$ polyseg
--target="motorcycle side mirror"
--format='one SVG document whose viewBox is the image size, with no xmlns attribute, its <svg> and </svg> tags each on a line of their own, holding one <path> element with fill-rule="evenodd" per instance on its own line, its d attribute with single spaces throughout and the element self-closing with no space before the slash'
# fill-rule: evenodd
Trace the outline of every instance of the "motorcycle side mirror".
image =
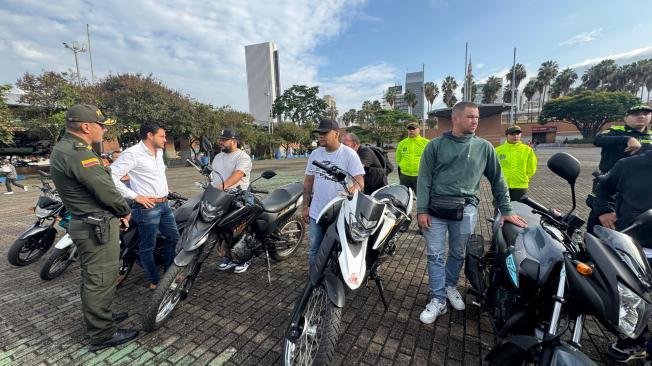
<svg viewBox="0 0 652 366">
<path fill-rule="evenodd" d="M 547 163 L 548 168 L 554 173 L 567 181 L 570 185 L 574 186 L 579 175 L 580 174 L 581 166 L 580 162 L 576 158 L 569 154 L 564 152 L 560 152 L 562 153 L 557 153 L 550 157 Z"/>
<path fill-rule="evenodd" d="M 270 179 L 277 175 L 274 171 L 268 170 L 262 173 L 261 177 L 266 179 Z"/>
<path fill-rule="evenodd" d="M 637 225 L 635 226 L 641 225 L 645 225 L 649 223 L 652 223 L 652 209 L 650 209 L 637 216 L 634 221 L 632 225 Z"/>
</svg>

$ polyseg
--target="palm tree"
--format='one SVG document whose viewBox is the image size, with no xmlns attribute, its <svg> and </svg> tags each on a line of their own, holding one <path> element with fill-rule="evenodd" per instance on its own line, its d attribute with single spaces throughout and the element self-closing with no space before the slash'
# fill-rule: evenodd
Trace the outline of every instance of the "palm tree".
<svg viewBox="0 0 652 366">
<path fill-rule="evenodd" d="M 482 103 L 494 103 L 498 97 L 499 92 L 502 87 L 502 79 L 492 75 L 487 80 L 483 88 L 482 93 L 483 91 Z"/>
<path fill-rule="evenodd" d="M 418 102 L 416 93 L 412 90 L 411 89 L 407 89 L 404 94 L 404 99 L 408 106 L 408 112 L 409 114 L 413 114 L 413 110 L 415 106 L 416 106 Z"/>
<path fill-rule="evenodd" d="M 542 100 L 541 107 L 545 102 L 545 96 L 549 86 L 553 79 L 557 76 L 559 67 L 558 62 L 550 60 L 542 63 L 538 71 L 538 78 L 542 84 Z"/>
<path fill-rule="evenodd" d="M 561 96 L 567 95 L 570 91 L 571 86 L 577 80 L 578 76 L 574 70 L 569 68 L 564 68 L 555 79 L 551 87 L 551 96 L 554 98 Z"/>
<path fill-rule="evenodd" d="M 646 81 L 645 83 L 647 91 L 647 96 L 646 100 L 649 101 L 650 99 L 650 92 L 652 89 L 652 61 L 651 59 L 650 64 L 648 70 L 647 69 Z"/>
<path fill-rule="evenodd" d="M 385 100 L 389 105 L 391 109 L 394 109 L 394 104 L 396 100 L 396 93 L 392 90 L 388 90 L 384 97 Z"/>
<path fill-rule="evenodd" d="M 618 66 L 613 59 L 606 59 L 586 70 L 582 77 L 583 85 L 588 89 L 595 89 L 597 88 L 602 89 L 611 82 L 618 72 Z"/>
<path fill-rule="evenodd" d="M 470 89 L 469 101 L 473 101 L 476 99 L 477 93 L 477 84 L 476 86 L 475 80 L 471 79 L 471 85 Z M 463 85 L 461 88 L 461 92 L 464 96 L 465 93 L 465 89 Z"/>
<path fill-rule="evenodd" d="M 512 84 L 511 86 L 513 73 L 515 69 L 514 82 L 515 82 L 516 98 L 518 95 L 518 91 L 521 81 L 527 77 L 527 73 L 524 64 L 517 63 L 514 68 L 514 66 L 505 74 L 506 84 L 507 84 L 503 95 L 503 101 L 507 103 L 511 103 L 512 95 Z M 518 104 L 518 102 L 515 98 L 515 103 Z"/>
<path fill-rule="evenodd" d="M 378 111 L 382 110 L 382 106 L 379 100 L 374 100 L 371 105 L 371 110 L 375 112 L 376 111 Z"/>
<path fill-rule="evenodd" d="M 533 78 L 529 80 L 529 81 L 525 86 L 523 90 L 523 92 L 528 101 L 528 121 L 530 121 L 530 112 L 531 100 L 536 92 L 537 92 L 536 79 Z"/>
<path fill-rule="evenodd" d="M 345 123 L 348 126 L 352 124 L 356 119 L 357 111 L 354 109 L 349 109 L 348 111 L 343 114 L 342 119 Z"/>
<path fill-rule="evenodd" d="M 453 76 L 447 76 L 442 83 L 442 88 L 441 88 L 443 95 L 443 101 L 449 108 L 455 105 L 457 101 L 455 94 L 455 90 L 457 89 L 458 85 Z"/>
<path fill-rule="evenodd" d="M 427 100 L 429 104 L 428 111 L 432 110 L 432 105 L 434 102 L 439 93 L 439 90 L 437 86 L 434 82 L 426 82 L 424 85 L 424 93 Z"/>
</svg>

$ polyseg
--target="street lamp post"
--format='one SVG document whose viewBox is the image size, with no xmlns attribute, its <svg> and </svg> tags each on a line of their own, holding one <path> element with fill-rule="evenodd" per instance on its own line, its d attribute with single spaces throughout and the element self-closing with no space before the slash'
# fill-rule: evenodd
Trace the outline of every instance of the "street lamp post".
<svg viewBox="0 0 652 366">
<path fill-rule="evenodd" d="M 86 52 L 86 45 L 82 43 L 81 47 L 77 41 L 73 41 L 73 42 L 72 46 L 71 46 L 65 42 L 62 42 L 63 45 L 74 53 L 76 66 L 78 82 L 78 83 L 81 88 L 81 81 L 79 65 L 78 58 L 78 53 L 81 53 Z"/>
</svg>

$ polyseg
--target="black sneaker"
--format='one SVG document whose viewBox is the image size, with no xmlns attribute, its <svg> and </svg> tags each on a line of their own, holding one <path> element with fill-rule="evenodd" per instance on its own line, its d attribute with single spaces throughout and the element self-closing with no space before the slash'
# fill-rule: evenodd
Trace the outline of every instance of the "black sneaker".
<svg viewBox="0 0 652 366">
<path fill-rule="evenodd" d="M 607 351 L 608 356 L 612 359 L 617 362 L 625 363 L 633 360 L 640 359 L 645 359 L 646 353 L 645 345 L 633 343 L 632 340 L 623 340 L 619 339 L 618 341 L 610 346 Z"/>
</svg>

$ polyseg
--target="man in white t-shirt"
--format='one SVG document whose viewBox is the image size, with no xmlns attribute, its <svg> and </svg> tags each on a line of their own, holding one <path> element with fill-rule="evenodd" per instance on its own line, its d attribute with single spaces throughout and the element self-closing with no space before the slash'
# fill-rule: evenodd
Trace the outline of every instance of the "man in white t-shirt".
<svg viewBox="0 0 652 366">
<path fill-rule="evenodd" d="M 249 155 L 245 151 L 238 148 L 238 143 L 239 137 L 233 129 L 224 129 L 221 134 L 219 144 L 222 151 L 213 158 L 212 165 L 212 184 L 219 189 L 231 189 L 235 188 L 246 189 L 249 187 L 250 177 L 252 165 L 252 161 Z M 249 266 L 249 262 L 238 264 L 234 263 L 227 256 L 222 263 L 218 265 L 218 270 L 226 270 L 235 267 L 234 272 L 239 273 L 245 272 Z"/>
<path fill-rule="evenodd" d="M 312 161 L 318 161 L 326 165 L 335 165 L 347 172 L 354 178 L 355 182 L 351 181 L 349 188 L 351 192 L 364 190 L 364 168 L 358 155 L 354 150 L 340 142 L 339 124 L 333 120 L 321 120 L 318 127 L 314 132 L 319 134 L 318 140 L 320 147 L 313 151 L 310 155 L 305 173 L 303 196 L 303 219 L 310 224 L 309 265 L 313 263 L 324 235 L 323 228 L 317 225 L 316 219 L 326 204 L 345 189 L 340 184 L 327 179 L 321 175 L 314 173 L 320 169 L 313 165 Z"/>
</svg>

